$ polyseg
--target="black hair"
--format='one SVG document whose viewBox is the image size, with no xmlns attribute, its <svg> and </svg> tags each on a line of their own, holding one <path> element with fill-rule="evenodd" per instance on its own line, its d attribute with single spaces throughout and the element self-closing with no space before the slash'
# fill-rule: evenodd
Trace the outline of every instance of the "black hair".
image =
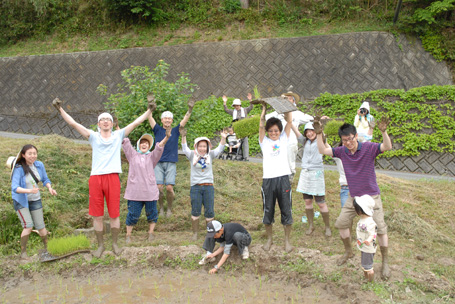
<svg viewBox="0 0 455 304">
<path fill-rule="evenodd" d="M 353 205 L 355 210 L 358 216 L 359 215 L 367 215 L 362 208 L 356 201 L 354 198 Z"/>
<path fill-rule="evenodd" d="M 25 174 L 30 173 L 31 175 L 31 170 L 29 166 L 27 164 L 25 159 L 22 155 L 26 153 L 27 151 L 31 149 L 35 149 L 37 152 L 38 154 L 38 150 L 34 145 L 28 144 L 24 146 L 23 146 L 20 152 L 19 159 L 17 162 L 18 165 L 22 166 L 23 169 Z"/>
<path fill-rule="evenodd" d="M 345 123 L 339 128 L 338 133 L 339 137 L 346 136 L 354 135 L 354 137 L 357 133 L 355 126 L 351 124 Z"/>
<path fill-rule="evenodd" d="M 265 129 L 268 133 L 268 131 L 272 126 L 277 125 L 277 126 L 279 129 L 281 133 L 283 129 L 283 126 L 281 122 L 278 118 L 274 117 L 270 117 L 266 122 Z"/>
</svg>

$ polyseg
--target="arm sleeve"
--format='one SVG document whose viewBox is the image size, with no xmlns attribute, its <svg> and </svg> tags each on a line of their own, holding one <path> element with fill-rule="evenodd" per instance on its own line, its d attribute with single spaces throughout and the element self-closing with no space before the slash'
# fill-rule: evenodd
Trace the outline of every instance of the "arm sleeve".
<svg viewBox="0 0 455 304">
<path fill-rule="evenodd" d="M 130 138 L 124 138 L 122 142 L 122 147 L 126 157 L 129 162 L 135 152 L 133 148 L 129 139 Z"/>
<path fill-rule="evenodd" d="M 359 115 L 357 114 L 355 117 L 354 121 L 354 125 L 357 129 L 359 127 L 359 123 L 360 123 L 359 119 Z"/>
<path fill-rule="evenodd" d="M 225 254 L 229 255 L 232 247 L 233 245 L 233 243 L 229 244 L 225 244 L 224 249 L 224 254 Z M 221 246 L 223 247 L 222 244 Z"/>
<path fill-rule="evenodd" d="M 161 157 L 163 153 L 164 149 L 164 147 L 160 147 L 158 142 L 155 145 L 155 149 L 150 153 L 151 155 L 153 166 L 155 168 Z"/>
<path fill-rule="evenodd" d="M 47 173 L 43 164 L 41 162 L 42 170 L 41 175 L 41 180 L 43 184 L 43 186 L 45 186 L 49 183 L 50 184 L 51 182 L 47 175 Z"/>
<path fill-rule="evenodd" d="M 224 106 L 224 111 L 228 114 L 232 116 L 233 114 L 233 110 L 228 109 L 226 105 L 222 105 Z"/>
<path fill-rule="evenodd" d="M 224 145 L 221 145 L 221 142 L 218 147 L 213 151 L 214 155 L 213 157 L 215 158 L 221 153 L 222 153 L 224 149 Z"/>
<path fill-rule="evenodd" d="M 188 147 L 186 143 L 185 143 L 183 144 L 182 145 L 182 150 L 188 159 L 190 159 L 191 154 L 191 150 Z"/>
<path fill-rule="evenodd" d="M 245 115 L 249 115 L 247 114 L 252 110 L 254 105 L 252 104 L 251 103 L 248 107 L 244 108 L 245 110 Z"/>
<path fill-rule="evenodd" d="M 12 192 L 17 193 L 16 191 L 18 187 L 20 187 L 21 172 L 20 171 L 21 169 L 23 173 L 23 169 L 21 168 L 15 168 L 13 172 L 11 186 Z"/>
<path fill-rule="evenodd" d="M 305 141 L 306 141 L 304 136 L 303 135 L 302 133 L 297 139 L 300 144 L 305 145 Z"/>
</svg>

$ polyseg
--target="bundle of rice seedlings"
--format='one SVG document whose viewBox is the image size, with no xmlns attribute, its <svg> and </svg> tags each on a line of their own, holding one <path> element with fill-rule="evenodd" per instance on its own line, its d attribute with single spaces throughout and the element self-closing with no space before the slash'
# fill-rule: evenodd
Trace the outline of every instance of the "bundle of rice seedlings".
<svg viewBox="0 0 455 304">
<path fill-rule="evenodd" d="M 54 256 L 60 256 L 65 255 L 79 250 L 90 249 L 90 242 L 85 235 L 81 234 L 76 236 L 74 235 L 66 237 L 60 238 L 54 238 L 49 240 L 47 247 L 50 254 Z"/>
</svg>

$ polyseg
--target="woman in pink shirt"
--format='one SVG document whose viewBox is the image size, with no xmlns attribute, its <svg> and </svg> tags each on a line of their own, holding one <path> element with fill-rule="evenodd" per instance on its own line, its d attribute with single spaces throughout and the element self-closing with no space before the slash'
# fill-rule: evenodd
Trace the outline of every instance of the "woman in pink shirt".
<svg viewBox="0 0 455 304">
<path fill-rule="evenodd" d="M 129 168 L 127 186 L 125 192 L 124 198 L 128 200 L 128 212 L 126 220 L 127 231 L 126 236 L 126 244 L 131 243 L 131 232 L 138 221 L 144 206 L 146 211 L 147 220 L 149 224 L 148 240 L 152 242 L 154 229 L 158 218 L 158 213 L 156 204 L 159 197 L 159 192 L 156 181 L 154 169 L 161 157 L 165 145 L 171 135 L 171 129 L 167 129 L 165 138 L 159 143 L 157 143 L 154 150 L 150 151 L 153 145 L 154 140 L 152 136 L 148 134 L 143 134 L 137 143 L 137 152 L 132 146 L 128 138 L 123 139 L 122 146 L 126 157 L 129 163 Z"/>
</svg>

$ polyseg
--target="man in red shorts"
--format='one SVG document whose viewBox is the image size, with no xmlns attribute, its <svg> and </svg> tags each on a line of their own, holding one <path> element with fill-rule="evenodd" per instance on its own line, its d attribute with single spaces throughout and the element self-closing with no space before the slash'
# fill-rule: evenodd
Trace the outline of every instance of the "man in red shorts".
<svg viewBox="0 0 455 304">
<path fill-rule="evenodd" d="M 93 223 L 96 236 L 98 243 L 98 249 L 92 253 L 95 257 L 99 258 L 105 250 L 103 236 L 104 199 L 106 199 L 106 203 L 110 219 L 113 252 L 117 255 L 121 253 L 121 250 L 117 244 L 118 235 L 120 231 L 119 209 L 120 203 L 120 184 L 119 173 L 122 173 L 120 152 L 123 138 L 127 136 L 141 123 L 149 116 L 156 106 L 154 103 L 149 105 L 149 109 L 143 114 L 125 128 L 113 131 L 114 124 L 112 116 L 108 113 L 103 113 L 98 116 L 98 132 L 91 131 L 75 121 L 61 106 L 62 102 L 57 98 L 53 100 L 53 105 L 58 111 L 64 120 L 84 137 L 88 139 L 92 149 L 92 162 L 91 175 L 89 179 L 89 213 L 93 218 Z"/>
</svg>

